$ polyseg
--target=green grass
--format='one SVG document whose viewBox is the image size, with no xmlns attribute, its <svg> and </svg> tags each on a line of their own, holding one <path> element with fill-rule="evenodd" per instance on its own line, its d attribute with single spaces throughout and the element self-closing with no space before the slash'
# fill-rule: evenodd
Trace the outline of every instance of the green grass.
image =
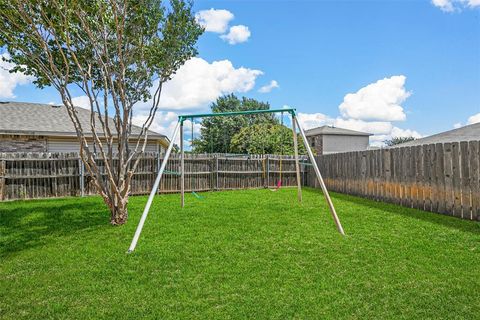
<svg viewBox="0 0 480 320">
<path fill-rule="evenodd" d="M 424 319 L 478 319 L 480 314 L 480 227 L 478 223 L 333 193 L 333 199 L 347 235 L 343 237 L 337 233 L 322 196 L 316 190 L 304 189 L 304 204 L 298 205 L 294 188 L 277 191 L 257 190 L 206 193 L 203 201 L 188 194 L 186 208 L 179 209 L 179 195 L 160 196 L 156 198 L 136 251 L 130 255 L 125 255 L 147 197 L 132 197 L 130 203 L 130 220 L 126 226 L 113 227 L 108 224 L 108 214 L 100 198 L 94 197 L 0 203 L 0 319 L 42 319 L 51 318 L 74 319 L 160 319 L 197 318 L 321 319 L 409 318 Z"/>
</svg>

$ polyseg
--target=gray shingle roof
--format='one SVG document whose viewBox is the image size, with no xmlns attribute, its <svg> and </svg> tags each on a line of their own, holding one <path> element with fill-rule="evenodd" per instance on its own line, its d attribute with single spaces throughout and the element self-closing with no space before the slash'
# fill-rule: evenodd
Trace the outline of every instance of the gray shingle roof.
<svg viewBox="0 0 480 320">
<path fill-rule="evenodd" d="M 323 135 L 321 134 L 328 135 L 341 135 L 360 136 L 370 136 L 373 134 L 368 133 L 351 130 L 347 129 L 329 126 L 322 126 L 316 128 L 310 129 L 305 131 L 306 136 Z"/>
<path fill-rule="evenodd" d="M 402 147 L 423 145 L 427 144 L 442 143 L 455 142 L 475 140 L 480 140 L 480 123 L 474 123 L 476 124 L 469 125 L 459 128 L 447 131 L 426 137 L 393 146 L 391 147 Z"/>
<path fill-rule="evenodd" d="M 47 104 L 43 104 L 19 102 L 0 102 L 0 133 L 21 134 L 32 134 L 50 136 L 76 136 L 75 128 L 64 106 L 55 106 Z M 77 107 L 78 117 L 87 135 L 90 131 L 90 110 Z M 164 135 L 149 130 L 149 138 L 154 139 L 165 139 Z M 132 126 L 132 134 L 139 133 L 141 128 L 137 126 Z M 115 129 L 111 118 L 111 131 Z M 97 127 L 101 128 L 100 122 L 98 122 Z"/>
</svg>

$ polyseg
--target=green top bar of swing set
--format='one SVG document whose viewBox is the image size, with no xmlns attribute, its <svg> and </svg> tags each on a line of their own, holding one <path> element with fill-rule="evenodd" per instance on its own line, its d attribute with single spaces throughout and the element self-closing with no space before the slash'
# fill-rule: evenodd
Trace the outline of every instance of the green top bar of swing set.
<svg viewBox="0 0 480 320">
<path fill-rule="evenodd" d="M 199 114 L 183 115 L 179 115 L 178 118 L 181 123 L 187 119 L 199 118 L 208 117 L 233 116 L 240 115 L 263 114 L 264 113 L 288 113 L 292 114 L 292 116 L 296 115 L 296 109 L 292 108 L 287 108 L 283 109 L 274 109 L 262 110 L 240 111 L 229 112 L 213 113 Z"/>
</svg>

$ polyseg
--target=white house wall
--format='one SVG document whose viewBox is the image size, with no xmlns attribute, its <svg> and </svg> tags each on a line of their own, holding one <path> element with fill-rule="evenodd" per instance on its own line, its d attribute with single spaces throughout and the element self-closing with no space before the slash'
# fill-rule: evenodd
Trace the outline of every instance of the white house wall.
<svg viewBox="0 0 480 320">
<path fill-rule="evenodd" d="M 323 135 L 323 154 L 336 153 L 343 152 L 356 151 L 360 151 L 367 150 L 369 143 L 369 136 L 356 136 L 334 135 Z"/>
</svg>

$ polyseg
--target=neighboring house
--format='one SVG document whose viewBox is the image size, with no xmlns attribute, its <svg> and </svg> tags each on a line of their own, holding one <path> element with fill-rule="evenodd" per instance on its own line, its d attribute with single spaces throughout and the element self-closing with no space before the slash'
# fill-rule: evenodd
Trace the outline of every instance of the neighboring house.
<svg viewBox="0 0 480 320">
<path fill-rule="evenodd" d="M 463 141 L 480 140 L 480 123 L 476 123 L 455 129 L 443 132 L 422 138 L 396 145 L 391 147 L 400 147 L 417 146 L 429 144 L 459 142 Z"/>
<path fill-rule="evenodd" d="M 66 107 L 46 104 L 27 103 L 19 102 L 0 102 L 0 152 L 79 152 L 80 145 L 72 122 L 67 112 Z M 147 140 L 146 152 L 159 152 L 167 147 L 169 142 L 166 136 L 150 131 Z M 91 137 L 90 122 L 91 111 L 77 106 L 78 117 L 87 137 Z M 132 126 L 131 144 L 136 142 L 134 136 L 140 132 L 141 128 L 137 126 Z M 110 126 L 114 132 L 113 120 L 110 118 Z M 97 122 L 97 128 L 101 129 L 101 124 Z M 93 146 L 93 138 L 90 139 Z"/>
<path fill-rule="evenodd" d="M 366 150 L 369 146 L 369 138 L 372 134 L 329 126 L 323 126 L 304 131 L 305 132 L 308 142 L 317 155 L 354 151 L 361 151 Z"/>
</svg>

